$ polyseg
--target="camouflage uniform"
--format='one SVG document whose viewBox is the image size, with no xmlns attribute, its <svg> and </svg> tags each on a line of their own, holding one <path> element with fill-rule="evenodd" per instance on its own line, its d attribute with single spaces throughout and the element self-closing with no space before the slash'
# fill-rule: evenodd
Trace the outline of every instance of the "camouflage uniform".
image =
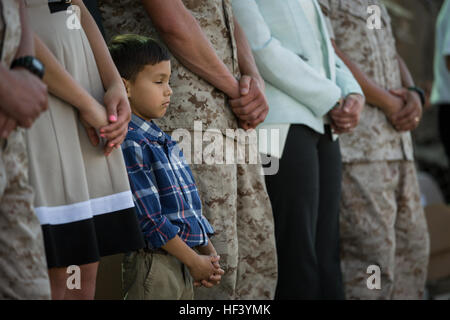
<svg viewBox="0 0 450 320">
<path fill-rule="evenodd" d="M 33 192 L 28 184 L 27 169 L 27 158 L 22 129 L 18 129 L 12 132 L 7 140 L 0 138 L 0 299 L 50 299 L 50 288 L 45 257 L 41 227 L 32 207 L 33 199 Z M 0 48 L 1 62 L 4 66 L 9 67 L 15 56 L 21 40 L 21 32 L 18 5 L 18 1 L 12 0 L 5 0 L 0 2 Z"/>
<path fill-rule="evenodd" d="M 226 273 L 223 277 L 220 285 L 211 289 L 198 288 L 195 293 L 196 299 L 271 299 L 274 295 L 277 277 L 276 251 L 272 211 L 261 170 L 261 164 L 203 164 L 192 164 L 192 169 L 202 200 L 204 214 L 216 230 L 216 235 L 211 239 L 221 258 L 221 263 Z M 183 66 L 176 59 L 172 58 L 172 72 L 171 85 L 174 93 L 171 98 L 171 105 L 164 118 L 156 121 L 161 128 L 169 134 L 180 128 L 187 129 L 194 138 L 194 121 L 199 121 L 204 129 L 217 129 L 225 141 L 236 148 L 239 143 L 226 129 L 238 129 L 238 123 L 228 104 L 226 95 Z M 233 14 L 230 0 L 182 0 L 185 6 L 197 21 L 217 54 L 236 78 L 240 76 L 234 32 Z M 103 17 L 103 24 L 108 39 L 117 34 L 134 33 L 160 38 L 139 0 L 100 0 L 99 4 Z"/>
<path fill-rule="evenodd" d="M 428 48 L 434 48 L 436 20 L 439 13 L 439 9 L 444 0 L 418 0 L 414 1 L 406 0 L 382 0 L 391 16 L 392 24 L 396 27 L 393 31 L 396 39 L 396 43 L 397 51 L 407 64 L 412 75 L 418 85 L 427 90 L 431 90 L 431 86 L 433 81 L 433 66 L 434 52 Z"/>
<path fill-rule="evenodd" d="M 391 125 L 381 110 L 374 106 L 367 104 L 362 112 L 360 124 L 352 133 L 341 135 L 340 140 L 343 163 L 343 183 L 341 207 L 341 260 L 347 299 L 418 299 L 422 297 L 426 280 L 429 249 L 428 231 L 421 202 L 414 163 L 412 143 L 410 133 L 399 133 Z M 401 75 L 398 63 L 394 36 L 392 32 L 390 18 L 383 4 L 378 0 L 329 1 L 320 0 L 325 13 L 331 21 L 337 46 L 367 75 L 380 86 L 386 89 L 393 89 L 402 87 Z M 371 290 L 366 286 L 369 276 L 366 272 L 369 265 L 378 265 L 381 270 L 381 290 Z M 367 8 L 371 5 L 378 5 L 381 10 L 381 29 L 368 29 L 367 24 L 368 15 Z"/>
</svg>

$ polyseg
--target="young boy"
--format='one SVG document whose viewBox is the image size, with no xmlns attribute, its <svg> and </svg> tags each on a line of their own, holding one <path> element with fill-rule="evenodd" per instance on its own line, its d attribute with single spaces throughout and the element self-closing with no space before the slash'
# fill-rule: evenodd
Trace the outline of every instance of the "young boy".
<svg viewBox="0 0 450 320">
<path fill-rule="evenodd" d="M 136 35 L 119 35 L 112 40 L 110 46 L 111 55 L 123 79 L 133 113 L 126 139 L 122 145 L 125 161 L 142 231 L 147 243 L 147 248 L 126 255 L 123 264 L 123 287 L 125 299 L 193 299 L 193 285 L 211 287 L 219 282 L 224 272 L 218 264 L 219 258 L 207 235 L 214 232 L 208 221 L 202 216 L 201 203 L 196 185 L 190 169 L 176 143 L 151 120 L 163 117 L 169 105 L 172 92 L 169 83 L 171 68 L 168 51 L 152 39 Z"/>
</svg>

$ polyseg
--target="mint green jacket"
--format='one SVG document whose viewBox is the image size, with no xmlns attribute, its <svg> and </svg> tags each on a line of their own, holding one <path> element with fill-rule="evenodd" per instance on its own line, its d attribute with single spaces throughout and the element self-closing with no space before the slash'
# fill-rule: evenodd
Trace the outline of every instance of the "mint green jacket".
<svg viewBox="0 0 450 320">
<path fill-rule="evenodd" d="M 363 95 L 362 90 L 350 71 L 336 54 L 332 46 L 326 23 L 316 0 L 313 1 L 320 18 L 320 27 L 322 34 L 321 39 L 316 38 L 302 7 L 298 0 L 233 0 L 233 9 L 235 16 L 245 33 L 251 47 L 259 70 L 266 83 L 266 93 L 270 110 L 264 123 L 281 123 L 302 124 L 306 125 L 320 133 L 324 133 L 323 117 L 337 103 L 340 98 L 352 93 L 358 93 Z M 320 67 L 323 62 L 316 53 L 323 47 L 323 52 L 327 77 L 320 75 Z"/>
</svg>

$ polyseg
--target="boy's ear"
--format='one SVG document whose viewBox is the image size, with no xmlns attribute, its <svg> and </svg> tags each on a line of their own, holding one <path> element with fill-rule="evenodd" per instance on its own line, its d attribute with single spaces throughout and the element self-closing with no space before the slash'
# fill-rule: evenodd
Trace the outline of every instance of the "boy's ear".
<svg viewBox="0 0 450 320">
<path fill-rule="evenodd" d="M 130 98 L 130 94 L 129 81 L 126 79 L 122 77 L 122 80 L 124 84 L 127 94 L 128 98 Z"/>
</svg>

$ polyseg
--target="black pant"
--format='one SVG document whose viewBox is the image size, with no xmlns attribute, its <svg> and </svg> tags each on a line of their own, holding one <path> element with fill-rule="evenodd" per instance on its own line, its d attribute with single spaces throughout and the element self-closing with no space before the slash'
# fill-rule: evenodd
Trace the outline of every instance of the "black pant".
<svg viewBox="0 0 450 320">
<path fill-rule="evenodd" d="M 274 213 L 279 272 L 275 299 L 344 299 L 339 253 L 339 208 L 341 189 L 341 179 L 342 171 L 340 150 L 338 141 L 333 142 L 329 134 L 321 135 L 303 125 L 291 125 L 278 173 L 272 176 L 266 176 L 267 187 Z"/>
<path fill-rule="evenodd" d="M 439 132 L 441 140 L 442 143 L 445 149 L 448 161 L 449 159 L 450 161 L 450 104 L 441 104 L 437 106 L 439 109 L 438 119 L 439 123 Z"/>
</svg>

